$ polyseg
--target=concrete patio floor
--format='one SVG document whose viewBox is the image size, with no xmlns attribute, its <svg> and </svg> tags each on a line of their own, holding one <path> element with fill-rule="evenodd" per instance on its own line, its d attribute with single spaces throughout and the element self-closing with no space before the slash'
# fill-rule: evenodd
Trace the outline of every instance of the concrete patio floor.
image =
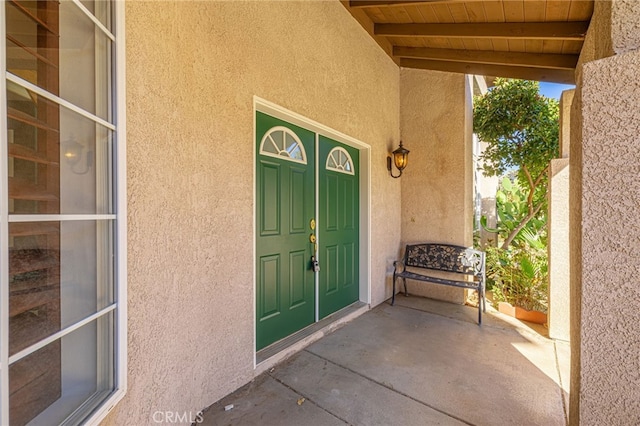
<svg viewBox="0 0 640 426">
<path fill-rule="evenodd" d="M 488 308 L 481 327 L 476 326 L 477 310 L 471 307 L 399 295 L 394 306 L 383 303 L 277 365 L 242 388 L 218 401 L 204 412 L 204 425 L 431 425 L 566 425 L 569 375 L 569 343 L 550 340 L 542 335 L 544 328 L 520 322 Z M 232 404 L 233 408 L 226 411 L 224 407 Z"/>
</svg>

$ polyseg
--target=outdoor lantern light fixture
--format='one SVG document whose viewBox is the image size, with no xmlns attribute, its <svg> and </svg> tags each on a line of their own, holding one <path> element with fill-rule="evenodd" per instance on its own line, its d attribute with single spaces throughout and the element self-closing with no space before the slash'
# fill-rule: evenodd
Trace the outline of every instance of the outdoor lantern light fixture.
<svg viewBox="0 0 640 426">
<path fill-rule="evenodd" d="M 408 155 L 410 151 L 404 148 L 401 140 L 398 148 L 392 152 L 394 166 L 399 170 L 399 174 L 396 176 L 393 175 L 392 166 L 392 159 L 389 155 L 387 158 L 387 168 L 392 178 L 399 178 L 402 174 L 403 169 L 407 166 L 408 160 Z"/>
</svg>

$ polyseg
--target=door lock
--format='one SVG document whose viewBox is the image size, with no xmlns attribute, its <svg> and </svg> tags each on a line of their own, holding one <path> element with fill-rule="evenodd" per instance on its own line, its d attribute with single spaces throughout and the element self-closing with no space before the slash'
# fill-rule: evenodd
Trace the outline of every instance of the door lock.
<svg viewBox="0 0 640 426">
<path fill-rule="evenodd" d="M 311 268 L 313 271 L 314 272 L 318 272 L 320 271 L 319 262 L 316 260 L 315 256 L 311 256 Z"/>
<path fill-rule="evenodd" d="M 316 242 L 316 238 L 315 234 L 311 233 L 309 237 L 309 241 L 313 244 L 317 243 Z"/>
</svg>

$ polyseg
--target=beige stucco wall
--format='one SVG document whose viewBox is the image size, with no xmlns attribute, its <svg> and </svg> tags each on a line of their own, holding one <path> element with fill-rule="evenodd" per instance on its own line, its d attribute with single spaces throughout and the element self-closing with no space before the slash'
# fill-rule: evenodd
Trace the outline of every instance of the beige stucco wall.
<svg viewBox="0 0 640 426">
<path fill-rule="evenodd" d="M 640 249 L 640 178 L 640 151 L 637 146 L 640 123 L 640 48 L 638 42 L 640 23 L 640 10 L 636 1 L 612 1 L 608 6 L 608 15 L 596 14 L 587 38 L 596 35 L 602 45 L 612 45 L 611 57 L 594 57 L 581 60 L 571 122 L 570 176 L 571 206 L 571 331 L 572 349 L 570 421 L 574 425 L 640 424 L 640 358 L 637 351 L 640 346 L 640 282 L 637 254 Z M 610 32 L 594 33 L 608 26 Z"/>
<path fill-rule="evenodd" d="M 440 242 L 468 246 L 472 245 L 473 210 L 472 129 L 471 81 L 465 75 L 412 69 L 401 69 L 401 135 L 405 147 L 411 151 L 408 165 L 400 179 L 402 183 L 402 244 L 421 242 Z M 464 291 L 457 288 L 409 282 L 408 287 L 410 293 L 461 303 L 464 301 Z"/>
<path fill-rule="evenodd" d="M 563 91 L 560 98 L 559 107 L 559 144 L 560 158 L 568 158 L 570 152 L 571 110 L 575 93 L 575 89 Z"/>
<path fill-rule="evenodd" d="M 581 340 L 582 276 L 582 140 L 582 117 L 581 74 L 576 73 L 577 77 L 575 94 L 571 109 L 570 130 L 570 155 L 569 202 L 571 207 L 569 214 L 570 260 L 570 296 L 572 303 L 570 310 L 571 369 L 570 390 L 570 407 L 569 420 L 575 426 L 579 415 L 580 370 Z"/>
<path fill-rule="evenodd" d="M 552 160 L 550 164 L 550 173 L 548 197 L 549 207 L 549 236 L 548 240 L 549 282 L 548 293 L 549 307 L 548 318 L 549 336 L 555 339 L 570 340 L 570 307 L 571 303 L 570 290 L 570 227 L 569 223 L 570 209 L 570 178 L 569 159 L 571 135 L 571 110 L 576 90 L 568 90 L 563 92 L 560 99 L 559 130 L 560 159 Z"/>
<path fill-rule="evenodd" d="M 579 412 L 573 413 L 581 425 L 610 424 L 638 424 L 640 420 L 640 358 L 637 351 L 640 346 L 640 283 L 637 254 L 640 250 L 640 151 L 637 146 L 640 132 L 640 50 L 609 58 L 585 64 L 583 70 L 582 93 L 582 146 L 581 259 L 580 360 L 580 381 Z"/>
<path fill-rule="evenodd" d="M 568 158 L 551 160 L 550 167 L 548 199 L 548 227 L 549 231 L 548 244 L 549 277 L 548 292 L 548 319 L 549 337 L 566 341 L 570 340 L 570 300 L 569 225 L 569 179 L 570 171 Z"/>
<path fill-rule="evenodd" d="M 578 81 L 583 64 L 613 55 L 640 49 L 640 3 L 636 0 L 596 0 L 594 4 L 594 11 L 581 53 L 576 71 L 576 81 Z"/>
<path fill-rule="evenodd" d="M 610 56 L 614 54 L 611 38 L 611 1 L 601 1 L 594 1 L 594 10 L 588 31 L 585 38 L 576 70 L 578 76 L 580 75 L 582 64 L 601 58 Z"/>
<path fill-rule="evenodd" d="M 254 306 L 253 260 L 254 162 L 253 98 L 254 94 L 371 145 L 371 265 L 372 306 L 380 303 L 391 295 L 390 263 L 397 255 L 400 242 L 400 181 L 387 177 L 386 154 L 399 137 L 399 69 L 338 2 L 255 2 L 131 1 L 126 4 L 128 207 L 129 369 L 127 394 L 105 420 L 106 424 L 150 424 L 154 411 L 197 412 L 253 378 Z"/>
<path fill-rule="evenodd" d="M 611 49 L 617 54 L 635 51 L 640 49 L 640 3 L 636 0 L 612 0 L 611 15 Z"/>
</svg>

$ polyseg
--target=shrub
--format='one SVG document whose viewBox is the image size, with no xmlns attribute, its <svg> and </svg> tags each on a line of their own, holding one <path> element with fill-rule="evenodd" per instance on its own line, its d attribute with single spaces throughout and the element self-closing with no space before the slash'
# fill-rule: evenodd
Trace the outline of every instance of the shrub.
<svg viewBox="0 0 640 426">
<path fill-rule="evenodd" d="M 535 310 L 547 312 L 548 259 L 546 251 L 537 248 L 523 246 L 509 249 L 504 249 L 496 247 L 487 247 L 487 274 L 488 286 L 492 289 L 495 302 L 503 301 L 528 310 Z"/>
<path fill-rule="evenodd" d="M 547 215 L 544 209 L 521 227 L 522 219 L 527 213 L 527 194 L 516 181 L 504 178 L 496 197 L 498 224 L 496 229 L 487 229 L 485 217 L 481 222 L 488 231 L 495 232 L 499 243 L 509 235 L 513 236 L 511 243 L 506 249 L 503 244 L 498 247 L 486 247 L 487 288 L 493 291 L 494 301 L 498 302 L 503 301 L 528 310 L 547 311 L 548 297 Z M 514 230 L 519 227 L 519 231 L 514 234 Z"/>
</svg>

